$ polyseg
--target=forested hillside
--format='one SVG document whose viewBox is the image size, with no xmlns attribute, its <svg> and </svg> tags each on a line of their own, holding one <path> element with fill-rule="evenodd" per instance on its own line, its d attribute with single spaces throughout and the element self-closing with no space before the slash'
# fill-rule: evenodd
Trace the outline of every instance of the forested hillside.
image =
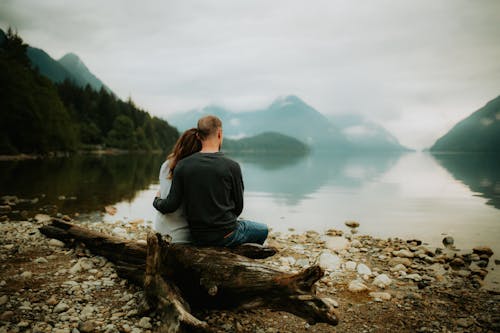
<svg viewBox="0 0 500 333">
<path fill-rule="evenodd" d="M 436 143 L 431 147 L 431 151 L 436 152 L 496 152 L 500 152 L 500 95 L 494 99 L 490 101 L 484 106 L 456 124 L 450 131 L 436 141 Z"/>
<path fill-rule="evenodd" d="M 278 133 L 270 132 L 266 132 L 252 137 L 244 138 L 238 140 L 228 139 L 224 139 L 222 150 L 227 152 L 248 153 L 260 153 L 286 155 L 302 155 L 309 152 L 309 147 L 297 139 Z"/>
<path fill-rule="evenodd" d="M 41 154 L 56 151 L 73 151 L 84 148 L 106 147 L 135 150 L 169 149 L 178 137 L 178 131 L 163 120 L 151 116 L 145 111 L 135 106 L 131 100 L 124 102 L 103 88 L 99 91 L 95 91 L 89 86 L 82 88 L 67 80 L 59 84 L 55 84 L 32 67 L 26 52 L 28 45 L 24 44 L 22 39 L 10 30 L 5 34 L 0 29 L 0 154 L 34 153 Z"/>
</svg>

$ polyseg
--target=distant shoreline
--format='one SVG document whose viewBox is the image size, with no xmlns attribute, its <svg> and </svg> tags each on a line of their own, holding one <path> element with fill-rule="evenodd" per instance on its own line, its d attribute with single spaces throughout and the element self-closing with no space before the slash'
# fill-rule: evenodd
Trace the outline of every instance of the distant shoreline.
<svg viewBox="0 0 500 333">
<path fill-rule="evenodd" d="M 27 154 L 5 155 L 0 155 L 0 161 L 12 161 L 31 160 L 52 158 L 56 158 L 67 157 L 75 155 L 119 155 L 132 153 L 143 154 L 148 153 L 159 154 L 165 152 L 161 150 L 152 150 L 148 151 L 144 150 L 127 150 L 112 148 L 107 149 L 83 150 L 79 150 L 75 152 L 50 152 L 46 154 Z"/>
</svg>

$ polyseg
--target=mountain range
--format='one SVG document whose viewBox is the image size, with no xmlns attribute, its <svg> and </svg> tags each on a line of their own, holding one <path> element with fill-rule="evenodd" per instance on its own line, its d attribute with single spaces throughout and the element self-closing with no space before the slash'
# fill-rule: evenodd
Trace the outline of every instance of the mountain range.
<svg viewBox="0 0 500 333">
<path fill-rule="evenodd" d="M 102 88 L 111 93 L 113 92 L 98 78 L 92 73 L 76 54 L 70 53 L 66 54 L 60 60 L 55 60 L 43 50 L 41 49 L 28 46 L 27 51 L 28 58 L 31 60 L 32 67 L 37 69 L 39 73 L 45 76 L 55 83 L 61 83 L 66 80 L 69 80 L 78 86 L 83 88 L 88 85 L 97 92 Z"/>
<path fill-rule="evenodd" d="M 342 115 L 333 115 L 329 116 L 329 120 L 337 126 L 348 141 L 353 145 L 357 147 L 362 147 L 363 150 L 378 150 L 399 151 L 403 149 L 397 138 L 386 129 L 380 125 L 367 119 L 361 115 L 357 114 L 344 114 Z M 409 150 L 404 147 L 403 150 Z"/>
<path fill-rule="evenodd" d="M 145 111 L 136 107 L 132 100 L 123 101 L 107 90 L 100 80 L 96 78 L 76 55 L 67 55 L 56 62 L 42 50 L 29 47 L 10 27 L 6 34 L 0 29 L 0 75 L 2 87 L 0 91 L 0 154 L 13 155 L 22 153 L 43 155 L 58 152 L 69 152 L 107 148 L 139 151 L 168 150 L 178 139 L 178 131 L 164 120 L 152 116 Z"/>
<path fill-rule="evenodd" d="M 266 108 L 254 111 L 236 112 L 217 106 L 209 106 L 199 109 L 173 115 L 168 120 L 181 131 L 196 126 L 197 120 L 204 115 L 213 114 L 220 118 L 224 125 L 224 134 L 230 138 L 242 138 L 254 136 L 266 132 L 275 132 L 297 139 L 317 151 L 336 151 L 340 152 L 361 151 L 405 151 L 410 150 L 401 145 L 396 138 L 380 126 L 366 120 L 360 116 L 349 116 L 335 118 L 331 120 L 296 96 L 292 95 L 278 98 Z"/>
<path fill-rule="evenodd" d="M 436 141 L 430 149 L 433 152 L 500 152 L 500 95 L 494 99 L 490 101 L 483 107 L 476 111 L 466 118 L 459 122 L 447 133 Z"/>
</svg>

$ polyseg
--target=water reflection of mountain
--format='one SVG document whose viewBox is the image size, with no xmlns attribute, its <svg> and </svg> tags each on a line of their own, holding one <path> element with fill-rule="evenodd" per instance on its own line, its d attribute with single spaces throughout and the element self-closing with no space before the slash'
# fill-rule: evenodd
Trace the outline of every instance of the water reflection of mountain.
<svg viewBox="0 0 500 333">
<path fill-rule="evenodd" d="M 320 189 L 324 185 L 328 185 L 346 188 L 358 188 L 367 182 L 375 179 L 384 173 L 397 162 L 402 154 L 396 153 L 388 153 L 384 154 L 312 154 L 305 156 L 256 156 L 234 157 L 241 163 L 242 167 L 246 191 L 270 194 L 274 197 L 283 198 L 288 205 L 294 205 Z"/>
<path fill-rule="evenodd" d="M 500 154 L 480 154 L 470 153 L 468 154 L 433 154 L 433 156 L 438 162 L 442 166 L 451 173 L 454 178 L 462 182 L 470 188 L 472 192 L 480 193 L 481 196 L 488 199 L 487 204 L 493 206 L 500 210 Z"/>
<path fill-rule="evenodd" d="M 92 156 L 78 155 L 67 158 L 60 158 L 20 161 L 0 161 L 0 195 L 15 195 L 20 198 L 39 199 L 38 205 L 21 208 L 29 210 L 35 210 L 46 205 L 56 205 L 61 213 L 87 212 L 102 210 L 104 206 L 126 200 L 132 201 L 138 191 L 148 188 L 150 184 L 157 181 L 159 167 L 164 159 L 163 155 L 142 155 Z M 285 204 L 294 205 L 318 191 L 321 187 L 326 185 L 349 189 L 356 189 L 375 179 L 387 171 L 399 158 L 399 154 L 344 154 L 328 155 L 310 154 L 305 156 L 295 155 L 257 155 L 229 156 L 241 163 L 246 191 L 260 193 L 279 200 L 283 199 Z M 60 195 L 68 198 L 75 197 L 77 200 L 59 200 Z"/>
<path fill-rule="evenodd" d="M 15 195 L 21 198 L 39 198 L 39 205 L 57 205 L 60 212 L 67 213 L 101 210 L 106 205 L 125 200 L 132 200 L 137 191 L 147 188 L 151 183 L 157 180 L 159 168 L 165 156 L 160 155 L 152 155 L 141 154 L 135 155 L 99 156 L 78 155 L 67 158 L 57 158 L 21 161 L 6 161 L 0 162 L 0 195 Z M 59 196 L 65 196 L 67 200 L 59 200 Z M 76 200 L 67 199 L 75 196 Z"/>
</svg>

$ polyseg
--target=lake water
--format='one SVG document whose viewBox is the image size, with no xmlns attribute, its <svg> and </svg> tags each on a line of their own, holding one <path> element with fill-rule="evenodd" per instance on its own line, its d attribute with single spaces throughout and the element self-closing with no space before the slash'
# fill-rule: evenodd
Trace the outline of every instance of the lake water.
<svg viewBox="0 0 500 333">
<path fill-rule="evenodd" d="M 474 154 L 456 155 L 433 155 L 425 153 L 408 153 L 404 154 L 325 155 L 313 154 L 301 157 L 273 156 L 232 156 L 241 164 L 245 185 L 245 207 L 242 217 L 266 223 L 276 231 L 284 232 L 314 230 L 322 232 L 332 228 L 348 231 L 343 222 L 353 220 L 360 222 L 359 233 L 382 237 L 418 238 L 432 246 L 442 246 L 441 241 L 445 235 L 454 236 L 456 247 L 469 249 L 477 245 L 488 245 L 495 251 L 493 259 L 500 257 L 500 156 Z M 149 221 L 154 219 L 155 213 L 151 203 L 158 188 L 158 170 L 164 155 L 79 156 L 69 158 L 8 162 L 0 162 L 0 195 L 16 195 L 21 198 L 39 198 L 38 203 L 25 205 L 29 211 L 57 209 L 66 214 L 100 211 L 107 205 L 113 205 L 118 209 L 115 215 L 104 215 L 107 221 L 143 219 Z M 488 276 L 498 281 L 499 269 Z M 489 270 L 497 268 L 491 259 Z"/>
</svg>

